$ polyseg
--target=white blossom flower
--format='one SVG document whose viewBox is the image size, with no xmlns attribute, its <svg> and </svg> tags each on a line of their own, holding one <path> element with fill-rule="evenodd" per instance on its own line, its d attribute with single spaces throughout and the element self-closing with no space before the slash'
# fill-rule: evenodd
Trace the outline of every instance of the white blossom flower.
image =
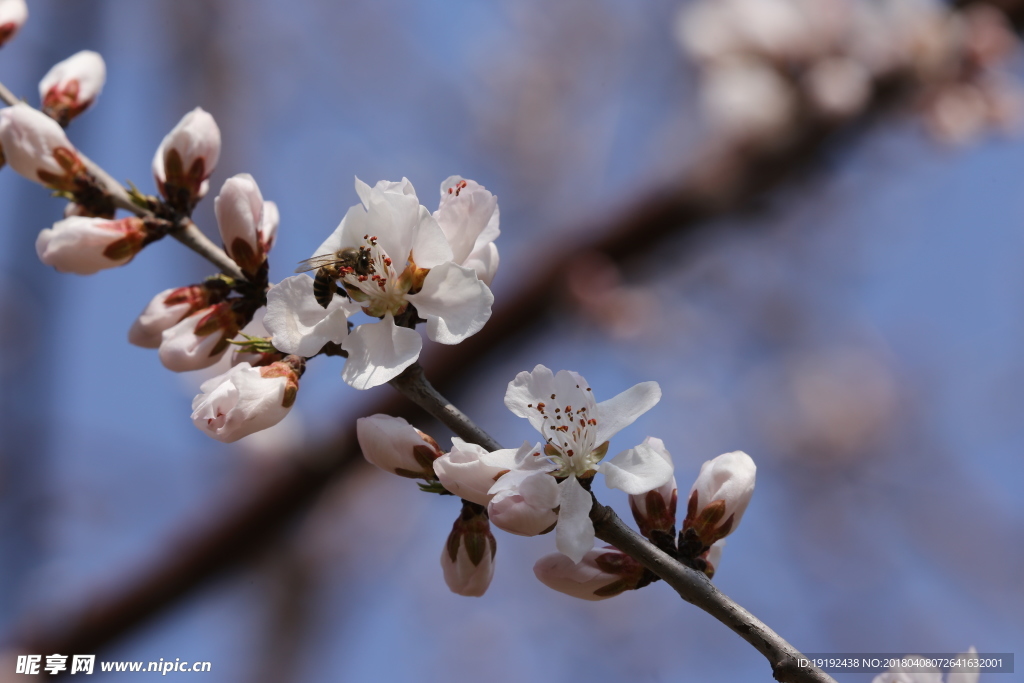
<svg viewBox="0 0 1024 683">
<path fill-rule="evenodd" d="M 880 674 L 873 679 L 871 683 L 943 683 L 942 673 L 935 671 L 921 671 L 922 667 L 892 667 L 888 672 Z M 979 676 L 979 670 L 977 666 L 973 667 L 962 666 L 952 668 L 945 679 L 947 683 L 977 683 Z M 958 655 L 953 659 L 969 660 L 978 658 L 976 648 L 972 647 L 966 652 Z M 908 655 L 903 659 L 912 660 L 923 660 L 927 658 L 918 655 Z"/>
<path fill-rule="evenodd" d="M 852 116 L 860 112 L 866 104 L 873 88 L 871 73 L 859 62 L 850 58 L 838 57 L 819 61 L 804 75 L 804 85 L 810 100 L 821 113 L 829 117 L 844 118 Z"/>
<path fill-rule="evenodd" d="M 234 366 L 225 373 L 204 382 L 200 388 L 201 394 L 196 396 L 193 402 L 192 420 L 197 427 L 219 441 L 230 443 L 255 432 L 271 427 L 279 422 L 287 415 L 295 401 L 301 370 L 301 362 L 298 368 L 287 360 L 256 368 L 244 362 Z"/>
<path fill-rule="evenodd" d="M 131 326 L 128 337 L 130 343 L 145 348 L 158 348 L 162 341 L 164 331 L 181 322 L 184 318 L 209 305 L 209 291 L 201 285 L 192 285 L 185 287 L 166 289 L 155 296 Z"/>
<path fill-rule="evenodd" d="M 58 271 L 86 275 L 127 263 L 142 249 L 148 236 L 143 220 L 133 217 L 115 220 L 74 216 L 57 222 L 50 228 L 42 230 L 36 239 L 36 251 L 41 261 L 46 264 L 55 267 Z"/>
<path fill-rule="evenodd" d="M 660 487 L 629 497 L 631 510 L 642 534 L 649 538 L 652 531 L 657 530 L 674 533 L 677 504 L 677 485 L 674 476 Z M 654 437 L 647 437 L 643 443 L 672 467 L 671 457 L 662 440 Z"/>
<path fill-rule="evenodd" d="M 208 178 L 213 172 L 219 159 L 221 144 L 220 130 L 212 116 L 198 106 L 183 117 L 179 123 L 165 136 L 157 150 L 152 163 L 152 170 L 160 192 L 170 201 L 185 203 L 188 208 L 207 193 L 209 186 Z"/>
<path fill-rule="evenodd" d="M 15 35 L 25 23 L 28 17 L 28 9 L 25 0 L 0 0 L 0 48 Z"/>
<path fill-rule="evenodd" d="M 793 89 L 774 69 L 756 60 L 743 58 L 734 58 L 716 63 L 708 70 L 700 92 L 701 105 L 705 118 L 719 134 L 730 140 L 741 142 L 770 143 L 786 131 L 796 105 Z"/>
<path fill-rule="evenodd" d="M 12 106 L 0 109 L 0 147 L 10 167 L 24 177 L 56 190 L 71 191 L 76 190 L 76 182 L 85 171 L 75 149 L 59 124 L 48 116 L 26 104 L 20 102 Z"/>
<path fill-rule="evenodd" d="M 190 315 L 163 332 L 159 350 L 159 357 L 165 367 L 175 372 L 183 372 L 205 368 L 215 364 L 230 346 L 229 341 L 236 336 L 241 326 L 238 316 L 232 309 L 231 301 L 225 301 L 202 309 Z"/>
<path fill-rule="evenodd" d="M 500 234 L 499 223 L 499 211 L 496 197 L 475 181 L 464 179 L 460 176 L 451 176 L 442 183 L 439 209 L 433 214 L 453 250 L 453 262 L 472 269 L 485 284 L 490 285 L 499 264 L 498 250 L 494 242 Z"/>
<path fill-rule="evenodd" d="M 489 492 L 494 495 L 489 506 L 492 521 L 501 528 L 517 533 L 526 533 L 523 526 L 508 530 L 503 517 L 526 506 L 532 509 L 549 511 L 557 507 L 556 546 L 576 563 L 593 547 L 594 529 L 589 516 L 592 505 L 591 494 L 580 484 L 579 479 L 590 479 L 598 472 L 604 473 L 607 486 L 620 489 L 631 495 L 638 495 L 666 484 L 672 477 L 673 465 L 647 442 L 621 453 L 611 460 L 602 462 L 608 450 L 608 439 L 660 401 L 661 391 L 656 381 L 642 383 L 598 405 L 586 380 L 578 374 L 564 370 L 554 374 L 541 364 L 531 372 L 521 372 L 508 386 L 504 404 L 515 414 L 528 419 L 547 441 L 542 451 L 522 448 L 516 454 L 513 469 L 498 480 Z"/>
<path fill-rule="evenodd" d="M 407 478 L 420 478 L 430 481 L 436 480 L 433 465 L 434 460 L 441 455 L 440 449 L 435 441 L 426 434 L 414 428 L 404 419 L 382 414 L 357 419 L 357 437 L 364 457 L 372 464 L 385 471 Z"/>
<path fill-rule="evenodd" d="M 460 516 L 455 522 L 441 555 L 441 565 L 445 581 L 452 592 L 463 596 L 476 597 L 482 596 L 490 585 L 494 571 L 494 559 L 496 551 L 496 540 L 491 532 L 487 516 L 482 507 L 465 503 Z"/>
<path fill-rule="evenodd" d="M 644 583 L 644 568 L 633 558 L 610 546 L 605 548 L 588 550 L 579 562 L 574 562 L 568 557 L 560 553 L 549 554 L 538 560 L 534 567 L 535 576 L 549 588 L 580 599 L 596 601 L 616 596 L 627 590 L 638 588 Z"/>
<path fill-rule="evenodd" d="M 349 296 L 362 306 L 364 313 L 381 320 L 356 327 L 341 345 L 349 354 L 342 376 L 354 388 L 365 389 L 382 384 L 394 378 L 418 358 L 422 343 L 417 331 L 396 324 L 395 319 L 414 305 L 418 314 L 427 321 L 427 335 L 431 340 L 446 344 L 456 344 L 479 331 L 490 315 L 493 295 L 473 270 L 453 262 L 453 254 L 444 233 L 426 208 L 421 206 L 408 180 L 397 183 L 380 183 L 372 189 L 357 179 L 356 188 L 363 202 L 351 208 L 333 234 L 316 250 L 314 257 L 335 254 L 346 248 L 361 249 L 368 253 L 368 264 L 362 274 L 350 269 L 339 279 Z"/>
<path fill-rule="evenodd" d="M 267 295 L 267 312 L 263 322 L 267 330 L 272 336 L 274 347 L 281 351 L 306 357 L 311 357 L 316 354 L 329 342 L 342 343 L 348 335 L 348 317 L 359 311 L 359 306 L 342 297 L 334 297 L 326 309 L 316 302 L 313 292 L 313 278 L 301 274 L 287 278 L 271 288 Z"/>
<path fill-rule="evenodd" d="M 65 125 L 92 105 L 102 90 L 106 77 L 106 67 L 102 56 L 93 51 L 85 50 L 77 53 L 52 67 L 39 83 L 39 90 L 43 112 Z"/>
<path fill-rule="evenodd" d="M 452 437 L 452 450 L 434 461 L 434 470 L 441 484 L 450 492 L 480 505 L 487 505 L 493 497 L 489 492 L 499 478 L 514 468 L 517 449 L 506 449 L 490 452 L 478 445 L 469 443 L 457 437 Z M 528 450 L 534 448 L 527 443 L 523 446 Z"/>
<path fill-rule="evenodd" d="M 227 180 L 215 200 L 215 212 L 223 244 L 230 257 L 248 274 L 255 274 L 266 261 L 267 253 L 275 235 L 278 221 L 276 205 L 272 207 L 266 217 L 268 202 L 264 202 L 262 195 L 256 182 L 250 174 L 239 174 Z"/>
<path fill-rule="evenodd" d="M 751 499 L 755 486 L 756 466 L 751 458 L 741 450 L 721 455 L 704 463 L 688 497 L 687 513 L 682 530 L 693 529 L 706 547 L 734 531 L 738 525 Z"/>
</svg>

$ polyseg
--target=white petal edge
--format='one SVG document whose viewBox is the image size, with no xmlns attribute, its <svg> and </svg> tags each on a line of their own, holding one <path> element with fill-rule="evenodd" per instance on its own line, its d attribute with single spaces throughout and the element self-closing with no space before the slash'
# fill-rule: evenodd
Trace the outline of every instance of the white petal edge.
<svg viewBox="0 0 1024 683">
<path fill-rule="evenodd" d="M 395 325 L 392 315 L 388 313 L 381 321 L 362 325 L 354 329 L 342 344 L 343 348 L 349 355 L 342 373 L 343 379 L 356 389 L 367 389 L 387 383 L 417 360 L 422 346 L 422 340 L 417 331 Z"/>
<path fill-rule="evenodd" d="M 419 314 L 427 320 L 427 335 L 431 340 L 444 344 L 457 344 L 479 331 L 489 319 L 494 298 L 486 284 L 479 280 L 474 271 L 448 261 L 430 270 L 425 279 L 421 291 L 405 298 L 415 305 Z"/>
</svg>

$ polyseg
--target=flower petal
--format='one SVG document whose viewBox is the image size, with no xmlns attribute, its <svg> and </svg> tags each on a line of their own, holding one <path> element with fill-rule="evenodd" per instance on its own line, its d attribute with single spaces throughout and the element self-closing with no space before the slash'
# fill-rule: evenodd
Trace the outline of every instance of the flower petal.
<svg viewBox="0 0 1024 683">
<path fill-rule="evenodd" d="M 427 320 L 427 334 L 430 339 L 445 344 L 457 344 L 479 331 L 490 317 L 494 298 L 489 288 L 479 280 L 473 270 L 448 262 L 431 269 L 426 277 L 421 292 L 405 297 L 415 305 L 419 314 Z"/>
<path fill-rule="evenodd" d="M 264 324 L 273 337 L 274 347 L 283 352 L 309 357 L 318 353 L 327 342 L 342 343 L 348 336 L 347 317 L 360 309 L 342 296 L 335 296 L 326 310 L 316 300 L 313 292 L 314 280 L 306 275 L 301 274 L 284 279 L 267 293 L 267 313 L 264 319 Z"/>
<path fill-rule="evenodd" d="M 672 479 L 674 469 L 670 457 L 659 440 L 647 440 L 635 447 L 619 454 L 609 461 L 602 462 L 596 469 L 605 475 L 606 484 L 611 488 L 617 488 L 631 495 L 639 495 L 661 487 Z"/>
<path fill-rule="evenodd" d="M 595 441 L 599 444 L 609 439 L 621 430 L 631 424 L 641 415 L 649 410 L 660 401 L 662 393 L 658 382 L 648 381 L 636 385 L 612 398 L 597 405 L 598 432 Z"/>
<path fill-rule="evenodd" d="M 593 548 L 595 533 L 592 521 L 589 516 L 593 501 L 591 494 L 582 487 L 573 475 L 559 484 L 559 497 L 560 507 L 556 529 L 556 546 L 559 551 L 577 563 Z"/>
<path fill-rule="evenodd" d="M 349 355 L 342 374 L 343 379 L 353 387 L 359 389 L 366 389 L 386 383 L 398 375 L 418 358 L 422 345 L 422 339 L 415 330 L 397 326 L 392 315 L 388 313 L 381 321 L 362 325 L 353 330 L 341 345 Z"/>
</svg>

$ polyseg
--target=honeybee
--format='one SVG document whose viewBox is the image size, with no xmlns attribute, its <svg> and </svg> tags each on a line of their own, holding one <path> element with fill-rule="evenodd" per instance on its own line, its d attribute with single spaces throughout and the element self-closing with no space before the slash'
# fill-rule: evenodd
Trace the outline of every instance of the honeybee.
<svg viewBox="0 0 1024 683">
<path fill-rule="evenodd" d="M 299 273 L 317 270 L 314 280 L 314 295 L 317 301 L 322 307 L 327 308 L 333 298 L 335 291 L 335 281 L 347 274 L 353 273 L 359 276 L 370 276 L 374 271 L 369 250 L 365 247 L 346 247 L 336 252 L 312 257 L 299 262 L 299 266 L 294 272 Z"/>
</svg>

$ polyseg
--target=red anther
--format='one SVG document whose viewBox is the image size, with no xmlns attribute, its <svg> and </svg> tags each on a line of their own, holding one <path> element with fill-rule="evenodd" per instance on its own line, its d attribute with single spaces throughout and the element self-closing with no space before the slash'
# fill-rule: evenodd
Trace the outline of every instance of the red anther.
<svg viewBox="0 0 1024 683">
<path fill-rule="evenodd" d="M 364 275 L 360 275 L 358 278 L 358 281 L 361 282 L 366 282 L 368 279 L 368 277 Z"/>
<path fill-rule="evenodd" d="M 588 420 L 587 423 L 593 426 L 596 426 L 597 424 L 597 420 L 592 418 Z"/>
</svg>

